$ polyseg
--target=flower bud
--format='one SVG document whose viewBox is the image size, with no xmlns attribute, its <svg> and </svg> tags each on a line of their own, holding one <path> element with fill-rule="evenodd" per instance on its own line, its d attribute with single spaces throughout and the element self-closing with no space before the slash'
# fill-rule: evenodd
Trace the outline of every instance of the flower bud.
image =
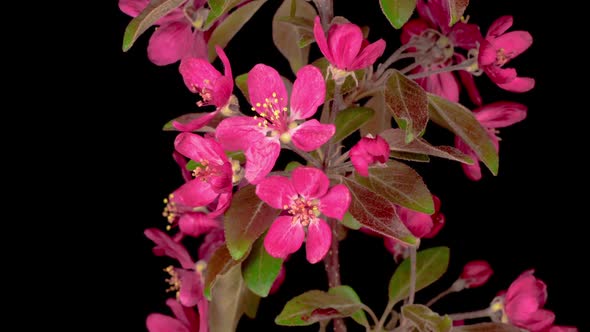
<svg viewBox="0 0 590 332">
<path fill-rule="evenodd" d="M 493 273 L 493 271 L 489 263 L 483 260 L 476 260 L 469 262 L 464 266 L 460 279 L 463 279 L 465 282 L 465 288 L 472 288 L 481 286 L 486 283 Z"/>
</svg>

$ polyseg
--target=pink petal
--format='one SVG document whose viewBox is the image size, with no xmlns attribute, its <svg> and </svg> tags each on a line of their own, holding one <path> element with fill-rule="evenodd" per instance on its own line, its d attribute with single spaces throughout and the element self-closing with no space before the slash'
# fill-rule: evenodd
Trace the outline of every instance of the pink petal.
<svg viewBox="0 0 590 332">
<path fill-rule="evenodd" d="M 417 36 L 421 35 L 423 31 L 431 28 L 428 22 L 420 18 L 410 20 L 402 27 L 402 31 L 400 37 L 402 44 L 407 44 L 413 36 Z"/>
<path fill-rule="evenodd" d="M 188 327 L 178 320 L 169 316 L 163 315 L 158 313 L 154 313 L 147 316 L 146 325 L 149 332 L 191 332 Z"/>
<path fill-rule="evenodd" d="M 335 219 L 341 220 L 348 209 L 351 201 L 351 196 L 349 191 L 347 187 L 342 184 L 338 184 L 329 189 L 326 195 L 320 198 L 319 210 L 328 217 L 337 218 Z"/>
<path fill-rule="evenodd" d="M 178 121 L 174 120 L 172 123 L 175 129 L 184 132 L 191 132 L 199 129 L 208 124 L 218 113 L 219 109 L 213 112 L 201 113 L 200 116 L 196 116 L 186 123 L 182 123 Z"/>
<path fill-rule="evenodd" d="M 306 242 L 306 258 L 312 265 L 322 260 L 329 250 L 332 238 L 332 232 L 328 224 L 322 219 L 317 219 L 309 224 Z"/>
<path fill-rule="evenodd" d="M 492 275 L 493 271 L 490 265 L 487 261 L 483 260 L 475 260 L 467 263 L 464 267 L 460 277 L 461 279 L 465 280 L 466 286 L 464 286 L 468 288 L 472 288 L 481 286 L 487 282 Z"/>
<path fill-rule="evenodd" d="M 549 332 L 579 332 L 578 328 L 571 326 L 560 326 L 554 325 L 553 327 L 552 325 L 548 331 Z"/>
<path fill-rule="evenodd" d="M 348 72 L 350 66 L 360 51 L 363 40 L 362 30 L 357 25 L 350 23 L 346 23 L 344 24 L 333 24 L 328 33 L 328 44 L 331 53 L 334 59 L 333 65 L 340 69 L 347 70 Z"/>
<path fill-rule="evenodd" d="M 208 59 L 208 46 L 207 42 L 205 38 L 205 32 L 198 30 L 193 30 L 192 37 L 188 45 L 187 50 L 182 58 L 193 58 Z M 181 16 L 182 14 L 181 20 L 185 20 L 184 13 L 183 15 L 181 10 Z M 208 32 L 212 30 L 211 28 Z"/>
<path fill-rule="evenodd" d="M 233 81 L 231 78 L 224 76 L 220 76 L 214 83 L 214 87 L 212 95 L 212 99 L 211 103 L 219 109 L 225 106 L 229 103 L 233 90 Z"/>
<path fill-rule="evenodd" d="M 207 299 L 203 296 L 198 300 L 197 305 L 200 317 L 198 330 L 195 324 L 192 326 L 191 330 L 201 332 L 208 332 L 209 330 L 208 309 L 208 303 Z"/>
<path fill-rule="evenodd" d="M 230 151 L 245 150 L 261 141 L 265 138 L 265 131 L 258 126 L 259 121 L 251 117 L 241 116 L 236 116 L 223 119 L 216 128 L 216 137 L 217 139 L 225 150 Z"/>
<path fill-rule="evenodd" d="M 517 78 L 517 74 L 515 68 L 501 68 L 495 65 L 491 65 L 483 68 L 485 72 L 491 80 L 499 86 L 504 85 L 513 81 Z"/>
<path fill-rule="evenodd" d="M 532 37 L 529 32 L 523 31 L 513 31 L 500 36 L 492 42 L 496 49 L 503 49 L 506 56 L 511 59 L 519 55 L 531 46 L 533 41 Z"/>
<path fill-rule="evenodd" d="M 153 249 L 154 254 L 157 256 L 166 256 L 178 260 L 183 268 L 193 268 L 195 264 L 192 259 L 185 247 L 181 244 L 175 241 L 167 234 L 160 230 L 156 228 L 149 228 L 144 231 L 144 235 L 155 243 L 156 246 Z"/>
<path fill-rule="evenodd" d="M 284 265 L 282 265 L 280 269 L 279 273 L 273 283 L 269 292 L 269 296 L 277 292 L 280 288 L 280 287 L 283 283 L 286 276 L 286 272 Z M 569 332 L 567 331 L 562 331 L 565 332 Z"/>
<path fill-rule="evenodd" d="M 305 235 L 303 227 L 300 223 L 292 222 L 294 217 L 288 216 L 280 216 L 272 223 L 264 240 L 264 247 L 271 256 L 284 259 L 289 255 L 297 251 L 302 245 Z"/>
<path fill-rule="evenodd" d="M 190 307 L 196 306 L 198 301 L 203 295 L 202 282 L 199 276 L 195 270 L 176 269 L 176 273 L 177 273 L 181 283 L 178 298 L 180 302 L 183 306 Z"/>
<path fill-rule="evenodd" d="M 352 164 L 358 174 L 365 177 L 369 176 L 368 169 L 369 165 L 373 162 L 373 158 L 369 155 L 367 153 L 361 146 L 357 144 L 350 149 L 349 156 Z"/>
<path fill-rule="evenodd" d="M 525 77 L 516 77 L 515 79 L 507 83 L 501 84 L 497 84 L 499 87 L 505 90 L 513 92 L 520 93 L 526 92 L 534 88 L 535 84 L 535 80 L 531 78 Z"/>
<path fill-rule="evenodd" d="M 192 37 L 191 25 L 181 22 L 172 22 L 172 23 L 160 26 L 152 35 L 149 41 L 148 48 L 148 58 L 156 65 L 162 66 L 174 63 L 182 58 L 190 45 Z"/>
<path fill-rule="evenodd" d="M 185 213 L 179 218 L 178 223 L 180 231 L 184 234 L 193 237 L 197 237 L 208 232 L 212 229 L 219 227 L 218 222 L 211 218 L 207 215 L 203 213 Z"/>
<path fill-rule="evenodd" d="M 477 45 L 480 44 L 484 37 L 482 36 L 478 26 L 474 24 L 468 24 L 461 22 L 457 22 L 452 28 L 451 32 L 449 33 L 448 38 L 453 42 L 454 46 L 463 48 L 467 50 L 477 48 Z"/>
<path fill-rule="evenodd" d="M 523 322 L 523 327 L 533 332 L 543 331 L 548 328 L 552 325 L 555 319 L 555 315 L 552 311 L 541 309 L 528 316 L 526 323 Z"/>
<path fill-rule="evenodd" d="M 334 59 L 330 51 L 322 25 L 319 16 L 316 16 L 314 20 L 314 26 L 313 30 L 314 32 L 314 36 L 320 50 L 327 59 L 329 63 L 334 63 Z"/>
<path fill-rule="evenodd" d="M 497 59 L 497 50 L 493 44 L 483 39 L 479 48 L 478 63 L 480 67 L 493 65 Z"/>
<path fill-rule="evenodd" d="M 230 207 L 231 203 L 232 196 L 232 192 L 231 190 L 228 192 L 220 194 L 218 198 L 217 205 L 214 210 L 209 213 L 209 217 L 211 218 L 215 218 L 222 214 Z"/>
<path fill-rule="evenodd" d="M 474 181 L 478 181 L 482 178 L 481 167 L 480 169 L 479 159 L 476 154 L 460 137 L 455 137 L 455 147 L 462 152 L 467 155 L 473 160 L 474 160 L 474 164 L 470 165 L 461 163 L 461 165 L 465 174 L 470 180 Z"/>
<path fill-rule="evenodd" d="M 425 19 L 430 21 L 432 25 L 437 26 L 445 35 L 449 28 L 450 18 L 450 10 L 447 4 L 443 3 L 443 1 L 418 1 L 416 8 L 420 16 Z"/>
<path fill-rule="evenodd" d="M 189 207 L 202 207 L 206 206 L 215 200 L 219 195 L 212 189 L 210 184 L 200 179 L 194 179 L 182 185 L 172 193 L 171 201 L 178 205 L 183 205 Z"/>
<path fill-rule="evenodd" d="M 214 229 L 205 236 L 203 241 L 198 250 L 198 255 L 199 259 L 203 260 L 208 261 L 212 255 L 217 249 L 223 245 L 225 245 L 225 241 L 224 232 L 223 228 Z"/>
<path fill-rule="evenodd" d="M 253 145 L 244 152 L 247 161 L 245 167 L 245 177 L 251 184 L 256 184 L 262 180 L 273 168 L 279 156 L 281 148 L 278 140 L 270 138 L 264 138 L 255 145 Z"/>
<path fill-rule="evenodd" d="M 488 30 L 487 34 L 486 35 L 486 39 L 492 39 L 497 37 L 501 35 L 511 27 L 513 23 L 513 17 L 511 16 L 506 15 L 499 18 L 494 21 Z"/>
<path fill-rule="evenodd" d="M 287 106 L 288 100 L 288 95 L 284 83 L 279 74 L 274 68 L 261 64 L 256 64 L 250 72 L 249 71 L 247 82 L 251 106 L 259 113 L 269 112 L 270 111 L 262 106 L 271 103 L 275 109 L 280 111 Z"/>
<path fill-rule="evenodd" d="M 455 102 L 458 102 L 459 98 L 459 84 L 453 73 L 448 72 L 444 73 L 436 74 L 425 78 L 417 79 L 416 82 L 422 86 L 427 91 Z"/>
<path fill-rule="evenodd" d="M 222 164 L 227 162 L 227 158 L 219 143 L 212 139 L 206 139 L 198 135 L 191 133 L 180 133 L 176 138 L 174 144 L 176 150 L 185 156 L 197 162 L 204 160 L 217 164 Z"/>
<path fill-rule="evenodd" d="M 265 178 L 258 183 L 256 187 L 256 194 L 260 199 L 275 209 L 285 209 L 285 206 L 289 206 L 293 198 L 297 197 L 297 192 L 293 187 L 291 181 L 287 177 L 281 176 L 270 176 Z"/>
<path fill-rule="evenodd" d="M 324 103 L 325 97 L 326 85 L 322 74 L 319 69 L 311 65 L 306 65 L 297 72 L 297 77 L 294 83 L 291 96 L 290 107 L 290 119 L 291 121 L 295 120 L 306 119 L 312 116 L 316 113 L 318 106 Z"/>
<path fill-rule="evenodd" d="M 322 170 L 312 167 L 306 167 L 302 166 L 294 169 L 291 176 L 291 182 L 296 192 L 307 199 L 312 199 L 319 198 L 325 195 L 330 185 L 329 179 Z"/>
<path fill-rule="evenodd" d="M 138 16 L 141 11 L 148 5 L 149 1 L 150 0 L 119 0 L 118 5 L 120 10 L 124 13 L 132 17 L 134 17 Z"/>
<path fill-rule="evenodd" d="M 216 44 L 215 48 L 218 55 L 224 67 L 224 76 L 228 77 L 231 80 L 233 77 L 230 63 L 228 58 L 223 49 L 217 45 Z"/>
<path fill-rule="evenodd" d="M 484 127 L 491 128 L 500 128 L 509 126 L 525 119 L 527 115 L 527 107 L 520 103 L 504 101 L 499 101 L 484 106 L 473 111 L 477 119 Z"/>
<path fill-rule="evenodd" d="M 187 161 L 185 157 L 177 151 L 173 151 L 173 158 L 179 167 L 183 178 L 185 182 L 192 180 L 192 173 L 188 170 L 186 168 Z"/>
<path fill-rule="evenodd" d="M 465 88 L 471 101 L 478 106 L 482 106 L 482 98 L 476 85 L 475 84 L 474 76 L 470 72 L 463 70 L 459 70 L 458 73 L 462 84 Z M 462 56 L 456 56 L 460 63 L 466 59 Z"/>
<path fill-rule="evenodd" d="M 213 84 L 218 78 L 222 77 L 221 73 L 216 69 L 205 59 L 193 58 L 186 58 L 181 61 L 179 70 L 188 89 L 194 93 L 198 93 L 201 89 L 205 88 L 212 91 L 214 88 Z"/>
<path fill-rule="evenodd" d="M 366 68 L 374 64 L 377 59 L 382 55 L 385 49 L 386 45 L 385 41 L 382 39 L 380 39 L 372 43 L 361 50 L 360 54 L 356 57 L 352 63 L 348 68 L 348 70 L 352 71 Z"/>
<path fill-rule="evenodd" d="M 411 210 L 406 208 L 401 207 L 398 209 L 398 213 L 401 220 L 414 236 L 421 238 L 430 232 L 433 226 L 433 222 L 431 216 L 427 214 Z"/>
<path fill-rule="evenodd" d="M 389 145 L 386 140 L 381 137 L 382 136 L 377 135 L 376 137 L 372 139 L 367 137 L 362 138 L 359 143 L 363 142 L 364 149 L 369 155 L 373 156 L 375 160 L 381 163 L 385 163 L 388 159 L 390 154 L 390 149 Z"/>
<path fill-rule="evenodd" d="M 166 304 L 171 310 L 174 314 L 176 318 L 180 321 L 186 326 L 192 327 L 197 325 L 199 321 L 199 317 L 192 308 L 185 307 L 180 304 L 176 299 L 167 299 Z"/>
<path fill-rule="evenodd" d="M 335 126 L 332 124 L 321 124 L 317 119 L 312 119 L 301 124 L 297 127 L 290 130 L 293 144 L 300 149 L 307 152 L 312 151 L 320 147 L 331 139 L 335 132 Z"/>
</svg>

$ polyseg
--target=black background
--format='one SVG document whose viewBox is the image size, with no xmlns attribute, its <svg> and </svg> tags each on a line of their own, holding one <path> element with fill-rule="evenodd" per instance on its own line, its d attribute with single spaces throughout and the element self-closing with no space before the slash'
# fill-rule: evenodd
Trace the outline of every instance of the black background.
<svg viewBox="0 0 590 332">
<path fill-rule="evenodd" d="M 459 274 L 464 263 L 473 259 L 486 259 L 496 272 L 486 286 L 451 295 L 433 308 L 446 313 L 483 309 L 499 290 L 505 289 L 524 270 L 534 268 L 538 277 L 548 284 L 549 299 L 546 307 L 556 313 L 558 325 L 577 325 L 582 332 L 588 327 L 586 318 L 580 316 L 587 288 L 584 274 L 588 251 L 583 245 L 587 217 L 584 163 L 578 159 L 585 155 L 581 114 L 587 111 L 580 102 L 578 85 L 571 81 L 576 75 L 576 45 L 568 41 L 577 37 L 569 18 L 551 6 L 540 6 L 537 1 L 473 0 L 467 11 L 473 23 L 478 23 L 484 33 L 496 17 L 513 14 L 515 22 L 512 30 L 529 30 L 535 39 L 532 47 L 512 62 L 521 76 L 535 77 L 537 84 L 535 89 L 525 94 L 508 93 L 494 86 L 485 75 L 476 79 L 485 101 L 509 100 L 525 103 L 529 108 L 527 120 L 501 131 L 500 172 L 496 178 L 484 169 L 484 179 L 478 183 L 467 180 L 458 164 L 436 159 L 427 165 L 416 165 L 432 192 L 440 197 L 447 223 L 437 238 L 423 241 L 423 248 L 445 244 L 451 248 L 451 261 L 447 275 L 433 286 L 418 294 L 418 301 L 424 302 L 448 286 Z M 128 331 L 145 331 L 145 317 L 152 312 L 168 312 L 163 303 L 166 298 L 163 268 L 169 264 L 168 260 L 151 256 L 151 242 L 143 237 L 143 229 L 150 227 L 165 227 L 162 199 L 183 182 L 171 157 L 174 133 L 161 132 L 162 125 L 173 117 L 196 110 L 196 97 L 183 86 L 177 64 L 164 67 L 155 66 L 147 60 L 146 49 L 149 32 L 126 54 L 120 48 L 124 28 L 129 20 L 112 2 L 104 29 L 107 39 L 100 64 L 108 83 L 99 90 L 98 99 L 104 102 L 104 109 L 96 115 L 106 124 L 99 133 L 103 139 L 95 153 L 110 181 L 100 183 L 113 193 L 103 200 L 117 212 L 109 213 L 109 238 L 102 245 L 112 257 L 108 263 L 119 262 L 123 271 L 115 271 L 107 277 L 115 283 L 115 295 L 109 291 L 110 313 L 120 314 Z M 362 234 L 351 233 L 341 246 L 342 281 L 356 289 L 362 300 L 380 314 L 387 300 L 387 285 L 395 265 L 380 241 Z M 271 17 L 281 1 L 269 0 L 226 48 L 235 75 L 244 73 L 260 62 L 273 66 L 292 79 L 287 63 L 274 47 L 271 36 Z M 256 321 L 244 317 L 238 330 L 282 331 L 289 329 L 275 326 L 272 322 L 287 300 L 309 289 L 326 289 L 326 279 L 323 264 L 309 265 L 306 261 L 302 249 L 287 262 L 287 276 L 280 292 L 262 301 Z M 383 37 L 388 44 L 386 55 L 400 45 L 398 34 L 381 15 L 377 1 L 336 1 L 335 13 L 346 17 L 356 24 L 370 26 L 370 41 Z M 438 135 L 432 140 L 439 144 L 452 144 L 452 137 L 434 129 Z M 311 54 L 313 60 L 320 54 L 314 45 Z M 293 329 L 315 331 L 314 327 Z"/>
</svg>

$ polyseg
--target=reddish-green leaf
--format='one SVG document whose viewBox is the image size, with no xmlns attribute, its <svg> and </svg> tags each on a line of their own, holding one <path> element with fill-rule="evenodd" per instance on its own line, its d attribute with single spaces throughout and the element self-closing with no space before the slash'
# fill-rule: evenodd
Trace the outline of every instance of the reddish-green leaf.
<svg viewBox="0 0 590 332">
<path fill-rule="evenodd" d="M 406 134 L 405 141 L 408 143 L 422 135 L 428 122 L 428 100 L 427 95 L 423 88 L 414 81 L 409 79 L 398 71 L 394 71 L 394 73 L 388 80 L 384 92 L 385 102 L 389 110 L 398 124 L 400 128 L 404 130 Z"/>
<path fill-rule="evenodd" d="M 401 308 L 402 317 L 403 317 L 420 332 L 449 332 L 452 327 L 452 319 L 447 315 L 441 316 L 433 311 L 425 305 L 417 304 L 410 305 L 406 305 Z"/>
<path fill-rule="evenodd" d="M 209 299 L 211 299 L 211 290 L 219 278 L 230 270 L 234 266 L 240 263 L 240 260 L 233 260 L 226 247 L 227 246 L 221 246 L 215 251 L 208 262 L 204 278 L 204 295 Z"/>
<path fill-rule="evenodd" d="M 331 142 L 339 142 L 353 133 L 357 130 L 372 117 L 375 112 L 371 109 L 366 107 L 355 107 L 351 108 L 348 108 L 339 112 L 336 117 L 335 122 L 336 130 L 334 135 Z"/>
<path fill-rule="evenodd" d="M 369 167 L 369 177 L 364 177 L 356 174 L 355 179 L 358 183 L 362 185 L 393 203 L 399 205 L 418 211 L 430 214 L 435 212 L 433 199 L 431 194 L 418 173 L 410 167 L 400 162 L 391 160 L 386 163 L 385 167 Z"/>
<path fill-rule="evenodd" d="M 416 6 L 417 0 L 380 0 L 381 9 L 384 14 L 389 21 L 396 29 L 400 29 L 410 18 Z"/>
<path fill-rule="evenodd" d="M 482 323 L 469 325 L 455 326 L 452 331 L 461 332 L 520 332 L 520 329 L 512 325 L 501 323 L 489 322 L 485 322 L 487 323 Z"/>
<path fill-rule="evenodd" d="M 341 224 L 342 224 L 348 228 L 350 229 L 357 230 L 361 228 L 363 226 L 350 214 L 351 213 L 347 211 L 344 216 L 342 220 L 341 219 Z"/>
<path fill-rule="evenodd" d="M 286 326 L 303 326 L 310 325 L 319 321 L 347 317 L 352 315 L 362 308 L 362 304 L 349 298 L 338 294 L 331 294 L 317 290 L 313 290 L 302 294 L 294 298 L 287 302 L 281 313 L 275 319 L 275 324 Z"/>
<path fill-rule="evenodd" d="M 243 0 L 208 0 L 208 5 L 210 9 L 204 25 L 203 30 L 208 30 L 219 17 L 220 17 L 239 4 Z"/>
<path fill-rule="evenodd" d="M 239 8 L 238 8 L 226 17 L 215 29 L 211 35 L 210 39 L 208 42 L 208 53 L 209 61 L 212 62 L 217 56 L 215 49 L 216 45 L 224 48 L 235 35 L 251 18 L 266 1 L 267 0 L 256 0 L 246 4 Z"/>
<path fill-rule="evenodd" d="M 473 164 L 474 161 L 468 156 L 464 154 L 456 148 L 449 146 L 433 146 L 424 139 L 422 138 L 418 138 L 409 143 L 405 143 L 405 134 L 402 129 L 392 128 L 381 132 L 380 136 L 387 141 L 392 151 L 397 152 L 401 152 L 419 154 L 429 155 L 456 161 L 467 164 Z"/>
<path fill-rule="evenodd" d="M 430 160 L 429 156 L 427 155 L 414 153 L 406 152 L 394 151 L 390 151 L 390 157 L 393 158 L 407 161 L 424 162 L 429 162 Z"/>
<path fill-rule="evenodd" d="M 123 45 L 122 47 L 124 52 L 128 51 L 139 36 L 143 33 L 159 19 L 178 7 L 187 0 L 151 0 L 145 9 L 136 17 L 132 19 L 126 28 L 123 39 Z"/>
<path fill-rule="evenodd" d="M 466 144 L 470 146 L 477 155 L 495 176 L 498 172 L 499 161 L 498 154 L 494 146 L 486 129 L 478 122 L 473 113 L 460 104 L 452 102 L 444 98 L 432 94 L 428 94 L 430 115 L 433 122 L 449 130 L 462 139 Z"/>
<path fill-rule="evenodd" d="M 162 130 L 167 131 L 179 131 L 174 127 L 173 123 L 177 122 L 181 124 L 187 124 L 194 120 L 204 116 L 209 115 L 209 112 L 202 112 L 200 113 L 188 113 L 180 116 L 168 122 L 163 126 Z M 209 132 L 214 130 L 214 129 L 224 117 L 221 113 L 218 113 L 207 125 L 199 129 L 195 130 L 195 132 Z"/>
<path fill-rule="evenodd" d="M 265 203 L 258 198 L 255 193 L 255 186 L 251 185 L 242 188 L 233 196 L 232 203 L 225 215 L 224 219 L 225 237 L 229 252 L 234 259 L 238 259 L 242 258 L 252 245 L 269 227 L 278 215 L 280 211 L 276 210 Z"/>
<path fill-rule="evenodd" d="M 345 184 L 349 190 L 352 197 L 349 209 L 350 214 L 360 223 L 364 226 L 382 235 L 396 239 L 410 245 L 416 244 L 417 240 L 402 222 L 397 215 L 394 205 L 384 197 L 370 190 L 353 179 L 345 177 L 341 177 L 341 182 Z"/>
<path fill-rule="evenodd" d="M 248 257 L 242 264 L 242 274 L 248 288 L 256 294 L 262 297 L 268 296 L 270 290 L 275 280 L 278 275 L 283 262 L 282 259 L 271 257 L 266 251 L 263 244 L 263 237 L 260 237 L 254 244 Z"/>
<path fill-rule="evenodd" d="M 440 278 L 446 272 L 449 261 L 449 248 L 445 247 L 436 247 L 417 252 L 416 269 L 416 283 L 415 288 L 416 292 L 428 286 Z M 410 259 L 408 258 L 401 263 L 397 268 L 392 277 L 389 284 L 389 298 L 391 302 L 396 303 L 409 296 L 410 284 Z"/>
<path fill-rule="evenodd" d="M 348 298 L 352 301 L 357 303 L 362 304 L 360 298 L 353 288 L 345 285 L 340 285 L 342 286 L 333 287 L 328 290 L 329 294 L 337 295 Z M 364 310 L 358 310 L 357 312 L 353 313 L 350 317 L 355 321 L 361 325 L 368 327 L 369 323 L 365 314 Z"/>
<path fill-rule="evenodd" d="M 385 100 L 383 92 L 379 92 L 372 97 L 364 106 L 373 109 L 375 112 L 374 116 L 360 128 L 361 137 L 364 137 L 369 134 L 375 136 L 388 129 L 392 128 L 391 122 L 392 116 L 389 112 L 386 107 Z"/>
<path fill-rule="evenodd" d="M 280 18 L 290 16 L 291 6 L 291 0 L 285 0 L 274 15 L 272 23 L 272 30 L 273 42 L 277 48 L 289 62 L 291 69 L 295 73 L 303 66 L 308 63 L 309 46 L 299 47 L 298 43 L 301 37 L 300 29 L 292 24 L 288 23 Z M 292 0 L 297 1 L 296 5 L 295 16 L 305 20 L 313 20 L 317 14 L 313 6 L 304 0 Z"/>
</svg>

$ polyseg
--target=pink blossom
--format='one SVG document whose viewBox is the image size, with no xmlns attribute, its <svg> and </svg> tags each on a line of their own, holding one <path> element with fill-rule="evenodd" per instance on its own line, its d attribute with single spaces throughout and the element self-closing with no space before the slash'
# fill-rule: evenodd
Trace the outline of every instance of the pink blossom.
<svg viewBox="0 0 590 332">
<path fill-rule="evenodd" d="M 538 332 L 543 331 L 551 326 L 555 318 L 554 313 L 548 310 L 542 309 L 546 302 L 547 298 L 547 292 L 545 283 L 533 276 L 535 270 L 528 270 L 523 273 L 512 283 L 503 297 L 503 302 L 500 306 L 503 314 L 502 321 L 510 323 L 518 327 L 526 329 L 532 332 Z"/>
<path fill-rule="evenodd" d="M 271 287 L 270 292 L 269 290 L 269 295 L 276 293 L 280 288 L 283 283 L 286 276 L 286 273 L 284 265 L 282 265 L 276 278 Z"/>
<path fill-rule="evenodd" d="M 350 205 L 351 197 L 347 187 L 341 184 L 331 187 L 329 179 L 321 170 L 311 167 L 297 167 L 293 172 L 290 179 L 282 176 L 271 176 L 262 180 L 256 187 L 256 193 L 258 197 L 272 207 L 286 211 L 289 215 L 279 216 L 272 224 L 264 240 L 264 245 L 268 253 L 273 257 L 284 258 L 298 250 L 306 237 L 306 256 L 308 261 L 313 264 L 321 260 L 326 254 L 330 246 L 332 235 L 330 227 L 324 219 L 320 218 L 320 214 L 341 220 Z"/>
<path fill-rule="evenodd" d="M 349 153 L 350 159 L 356 171 L 363 176 L 368 176 L 368 167 L 377 163 L 384 164 L 389 158 L 390 150 L 389 145 L 382 137 L 377 135 L 375 138 L 369 137 L 364 137 L 356 144 L 351 148 Z"/>
<path fill-rule="evenodd" d="M 173 313 L 174 317 L 157 313 L 149 314 L 146 320 L 146 325 L 149 332 L 191 332 L 200 331 L 200 322 L 199 317 L 193 309 L 182 305 L 174 299 L 167 299 L 166 303 Z"/>
<path fill-rule="evenodd" d="M 326 38 L 319 16 L 316 16 L 314 23 L 314 36 L 319 48 L 330 64 L 333 77 L 336 82 L 343 83 L 345 78 L 353 71 L 366 68 L 372 65 L 383 53 L 385 49 L 385 41 L 382 39 L 370 44 L 363 37 L 362 31 L 357 25 L 350 23 L 339 24 L 335 23 L 331 25 Z"/>
<path fill-rule="evenodd" d="M 209 39 L 212 28 L 208 31 L 202 31 L 194 27 L 195 25 L 202 24 L 206 13 L 205 5 L 208 1 L 202 0 L 190 1 L 185 5 L 175 9 L 163 17 L 159 19 L 156 23 L 157 28 L 150 38 L 148 46 L 148 58 L 155 64 L 161 66 L 172 64 L 186 57 L 207 58 L 207 40 Z M 119 0 L 119 6 L 120 10 L 130 16 L 135 17 L 149 4 L 150 0 Z M 190 13 L 194 13 L 194 17 L 190 19 L 184 14 L 183 9 Z M 185 9 L 183 6 L 190 6 Z"/>
<path fill-rule="evenodd" d="M 505 33 L 513 24 L 513 20 L 512 16 L 502 16 L 493 22 L 486 35 L 485 39 L 480 46 L 478 60 L 480 68 L 487 74 L 489 78 L 501 88 L 513 92 L 525 92 L 530 90 L 534 87 L 535 83 L 534 79 L 526 77 L 518 77 L 515 68 L 503 68 L 510 60 L 516 57 L 530 47 L 532 43 L 532 36 L 527 31 L 513 31 Z"/>
<path fill-rule="evenodd" d="M 527 115 L 527 107 L 521 103 L 502 101 L 483 106 L 473 111 L 476 118 L 484 128 L 486 128 L 491 139 L 497 151 L 499 151 L 499 140 L 497 128 L 501 128 L 509 126 L 525 119 Z M 455 139 L 455 145 L 459 150 L 468 155 L 476 162 L 472 165 L 462 164 L 463 169 L 467 177 L 474 181 L 480 180 L 482 176 L 479 160 L 476 154 L 458 135 Z"/>
<path fill-rule="evenodd" d="M 200 95 L 202 100 L 196 103 L 199 107 L 212 105 L 215 106 L 215 110 L 200 117 L 194 119 L 188 123 L 173 122 L 173 126 L 180 131 L 193 131 L 202 127 L 208 123 L 220 112 L 229 112 L 233 88 L 234 84 L 230 64 L 228 59 L 222 48 L 216 45 L 216 51 L 224 66 L 224 73 L 223 75 L 210 64 L 206 59 L 198 58 L 184 58 L 181 62 L 179 69 L 185 83 L 189 90 Z"/>
<path fill-rule="evenodd" d="M 188 235 L 196 237 L 214 228 L 219 227 L 219 223 L 214 218 L 222 214 L 229 207 L 231 200 L 233 183 L 232 179 L 233 175 L 232 163 L 228 159 L 221 146 L 213 138 L 205 138 L 192 133 L 181 133 L 176 137 L 175 144 L 176 151 L 199 164 L 193 172 L 194 179 L 187 182 L 174 191 L 165 202 L 167 203 L 164 213 L 171 225 L 177 223 L 182 233 Z M 212 211 L 208 211 L 209 204 L 213 206 Z"/>
<path fill-rule="evenodd" d="M 318 106 L 324 102 L 325 96 L 325 83 L 320 71 L 315 66 L 307 65 L 301 68 L 294 83 L 289 106 L 286 105 L 289 99 L 284 83 L 276 70 L 263 64 L 258 64 L 248 73 L 248 88 L 252 109 L 259 114 L 253 117 L 236 116 L 225 119 L 216 127 L 216 136 L 226 150 L 232 151 L 243 150 L 246 157 L 245 177 L 250 183 L 257 184 L 272 170 L 280 152 L 281 144 L 292 144 L 297 148 L 307 152 L 317 149 L 329 140 L 335 134 L 335 126 L 331 124 L 322 124 L 314 119 L 303 121 L 315 115 Z"/>
<path fill-rule="evenodd" d="M 483 260 L 475 260 L 467 263 L 464 267 L 460 277 L 463 280 L 465 288 L 472 288 L 481 286 L 485 284 L 489 279 L 493 273 L 491 267 L 487 261 Z"/>
<path fill-rule="evenodd" d="M 577 332 L 579 331 L 578 328 L 571 326 L 563 326 L 553 325 L 543 331 L 544 332 Z"/>
<path fill-rule="evenodd" d="M 225 238 L 224 229 L 220 227 L 221 228 L 216 228 L 208 232 L 204 237 L 203 241 L 200 246 L 198 250 L 198 256 L 200 260 L 209 261 L 210 258 L 217 249 L 223 245 L 225 245 Z"/>
</svg>

